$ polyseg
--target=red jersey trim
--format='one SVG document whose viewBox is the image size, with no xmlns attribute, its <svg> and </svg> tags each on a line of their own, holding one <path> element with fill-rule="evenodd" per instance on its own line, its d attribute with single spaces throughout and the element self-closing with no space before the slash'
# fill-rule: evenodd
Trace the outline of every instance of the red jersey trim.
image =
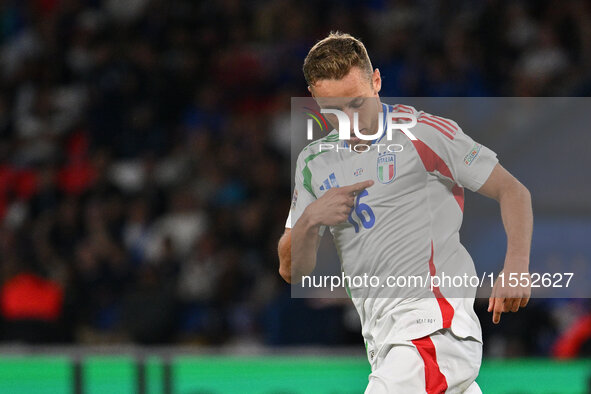
<svg viewBox="0 0 591 394">
<path fill-rule="evenodd" d="M 442 317 L 443 324 L 443 328 L 450 328 L 453 317 L 455 312 L 453 308 L 440 291 L 439 286 L 433 286 L 433 292 L 438 302 Z M 433 241 L 431 241 L 431 256 L 429 262 L 429 269 L 431 277 L 436 276 L 436 269 L 434 263 L 434 252 Z"/>
<path fill-rule="evenodd" d="M 415 347 L 423 360 L 425 373 L 425 389 L 428 394 L 438 394 L 445 393 L 448 387 L 446 378 L 441 371 L 437 361 L 436 350 L 434 345 L 430 337 L 428 336 L 411 341 Z"/>
<path fill-rule="evenodd" d="M 430 148 L 423 142 L 419 140 L 411 140 L 425 168 L 429 172 L 437 171 L 444 176 L 455 182 L 455 180 L 449 168 L 443 160 Z M 463 188 L 456 184 L 452 188 L 452 192 L 462 212 L 464 209 L 464 192 Z"/>
</svg>

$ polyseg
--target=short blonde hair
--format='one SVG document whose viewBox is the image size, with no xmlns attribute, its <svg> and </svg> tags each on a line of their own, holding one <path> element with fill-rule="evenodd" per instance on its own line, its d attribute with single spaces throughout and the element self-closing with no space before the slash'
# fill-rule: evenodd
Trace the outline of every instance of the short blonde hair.
<svg viewBox="0 0 591 394">
<path fill-rule="evenodd" d="M 309 86 L 313 86 L 317 81 L 325 79 L 334 79 L 339 80 L 349 73 L 352 67 L 357 67 L 366 72 L 369 78 L 371 78 L 373 68 L 366 49 L 363 43 L 349 34 L 338 32 L 331 32 L 331 33 L 312 47 L 305 59 L 303 66 L 303 71 L 305 79 Z"/>
</svg>

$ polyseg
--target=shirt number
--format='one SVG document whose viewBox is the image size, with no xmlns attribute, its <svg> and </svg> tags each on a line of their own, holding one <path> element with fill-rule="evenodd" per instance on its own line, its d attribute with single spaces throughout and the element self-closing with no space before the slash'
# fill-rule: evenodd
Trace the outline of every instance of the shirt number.
<svg viewBox="0 0 591 394">
<path fill-rule="evenodd" d="M 360 232 L 360 227 L 357 221 L 360 221 L 362 226 L 367 229 L 369 229 L 373 227 L 375 223 L 375 216 L 371 208 L 367 204 L 359 202 L 361 198 L 368 195 L 368 190 L 363 190 L 357 197 L 355 202 L 355 206 L 352 208 L 348 218 L 348 222 L 352 224 L 356 233 Z M 353 216 L 354 212 L 358 220 L 354 219 Z"/>
</svg>

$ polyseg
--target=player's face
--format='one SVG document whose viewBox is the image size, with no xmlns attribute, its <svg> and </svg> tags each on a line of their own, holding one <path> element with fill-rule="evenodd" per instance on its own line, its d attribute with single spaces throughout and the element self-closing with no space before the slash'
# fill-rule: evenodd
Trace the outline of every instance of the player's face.
<svg viewBox="0 0 591 394">
<path fill-rule="evenodd" d="M 353 67 L 348 74 L 339 80 L 321 80 L 308 88 L 320 107 L 328 109 L 337 109 L 346 113 L 350 121 L 350 134 L 349 142 L 353 147 L 359 144 L 370 143 L 356 137 L 353 131 L 354 112 L 358 112 L 358 127 L 361 134 L 368 135 L 375 134 L 378 130 L 380 118 L 378 114 L 382 109 L 378 94 L 381 87 L 381 78 L 378 68 L 374 71 L 370 78 L 367 73 L 357 67 Z M 327 119 L 333 127 L 338 128 L 338 123 L 336 115 L 326 114 Z"/>
</svg>

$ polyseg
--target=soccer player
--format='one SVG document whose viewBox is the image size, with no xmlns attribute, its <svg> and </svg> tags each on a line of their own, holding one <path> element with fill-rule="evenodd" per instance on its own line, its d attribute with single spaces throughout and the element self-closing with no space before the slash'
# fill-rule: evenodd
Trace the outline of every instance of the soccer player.
<svg viewBox="0 0 591 394">
<path fill-rule="evenodd" d="M 385 126 L 388 116 L 413 116 L 418 123 L 409 130 L 416 139 L 396 129 L 388 142 L 383 134 L 370 142 L 355 136 L 352 129 L 347 140 L 336 142 L 340 149 L 320 149 L 321 143 L 338 141 L 336 131 L 304 148 L 298 157 L 295 178 L 295 189 L 285 231 L 279 242 L 280 275 L 289 283 L 296 283 L 314 270 L 320 237 L 325 227 L 330 227 L 344 272 L 349 276 L 376 275 L 381 278 L 391 275 L 430 274 L 462 275 L 475 273 L 474 264 L 459 239 L 464 203 L 464 187 L 498 201 L 507 237 L 507 249 L 503 272 L 528 275 L 533 216 L 530 193 L 523 185 L 498 163 L 495 153 L 468 137 L 454 121 L 429 114 L 402 104 L 389 106 L 380 102 L 381 79 L 379 69 L 373 69 L 364 44 L 348 34 L 332 33 L 312 47 L 302 66 L 309 91 L 320 107 L 342 110 L 353 121 L 353 113 L 358 111 L 358 130 L 365 135 L 375 135 L 381 131 L 379 113 L 383 113 Z M 466 296 L 450 297 L 452 288 L 429 287 L 430 297 L 417 290 L 418 296 L 397 297 L 361 286 L 350 286 L 348 290 L 361 319 L 363 334 L 372 371 L 366 393 L 481 393 L 476 381 L 482 358 L 481 327 L 473 308 L 475 289 Z M 494 284 L 488 307 L 494 323 L 498 323 L 502 312 L 516 311 L 527 304 L 530 296 L 530 286 L 511 287 L 499 277 Z M 375 148 L 384 143 L 397 145 L 397 152 Z M 326 116 L 331 124 L 338 130 L 337 117 Z M 374 149 L 360 148 L 364 144 Z"/>
</svg>

